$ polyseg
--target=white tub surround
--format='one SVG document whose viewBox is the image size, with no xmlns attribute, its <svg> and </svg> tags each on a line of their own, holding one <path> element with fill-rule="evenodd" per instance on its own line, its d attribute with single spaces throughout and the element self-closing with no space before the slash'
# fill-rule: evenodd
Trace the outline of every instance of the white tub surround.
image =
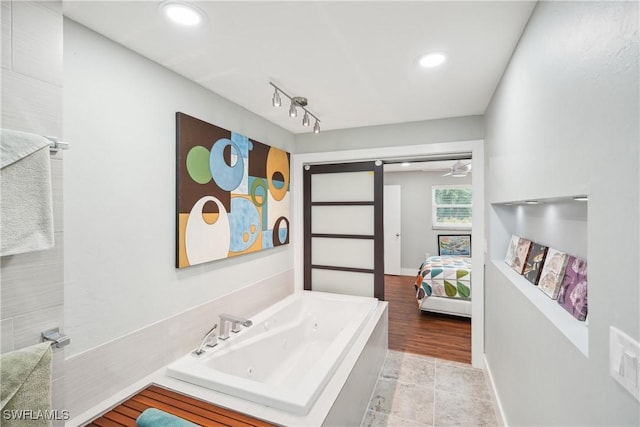
<svg viewBox="0 0 640 427">
<path fill-rule="evenodd" d="M 197 347 L 204 334 L 218 319 L 220 313 L 229 312 L 244 316 L 252 316 L 275 304 L 293 293 L 293 271 L 289 270 L 264 279 L 231 293 L 204 303 L 189 310 L 148 326 L 79 354 L 65 359 L 65 368 L 68 373 L 68 378 L 65 382 L 67 403 L 66 407 L 74 418 L 108 398 L 167 365 Z"/>
<path fill-rule="evenodd" d="M 81 426 L 111 409 L 132 395 L 148 386 L 153 384 L 264 420 L 281 425 L 297 426 L 342 425 L 359 425 L 366 412 L 367 406 L 377 378 L 384 362 L 388 347 L 388 302 L 376 302 L 375 308 L 354 339 L 352 344 L 327 380 L 326 385 L 306 415 L 295 414 L 173 378 L 167 375 L 167 365 L 134 383 L 120 390 L 101 402 L 74 417 L 71 421 L 67 422 L 67 427 Z M 257 328 L 263 313 L 251 317 L 257 322 L 252 327 L 232 336 L 227 342 L 220 344 L 220 350 L 228 344 L 232 348 L 234 338 L 245 339 L 241 336 L 247 334 L 247 341 L 252 328 Z M 337 315 L 338 310 L 330 312 Z"/>
<path fill-rule="evenodd" d="M 300 415 L 308 413 L 335 370 L 375 309 L 378 303 L 377 299 L 307 291 L 298 292 L 252 318 L 254 325 L 198 356 L 188 354 L 169 366 L 166 373 L 171 377 L 255 402 Z"/>
</svg>

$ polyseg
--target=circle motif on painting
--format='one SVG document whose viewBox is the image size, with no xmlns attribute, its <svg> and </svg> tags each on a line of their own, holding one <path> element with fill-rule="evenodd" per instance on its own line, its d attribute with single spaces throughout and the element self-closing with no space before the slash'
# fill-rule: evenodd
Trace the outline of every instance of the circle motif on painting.
<svg viewBox="0 0 640 427">
<path fill-rule="evenodd" d="M 255 242 L 261 231 L 261 223 L 259 213 L 255 205 L 252 204 L 250 200 L 243 197 L 235 197 L 231 199 L 231 211 L 229 215 L 229 221 L 231 233 L 231 241 L 230 250 L 234 252 L 240 252 L 249 249 Z"/>
<path fill-rule="evenodd" d="M 210 156 L 209 150 L 202 146 L 194 146 L 188 151 L 186 158 L 186 168 L 188 173 L 192 180 L 199 184 L 207 184 L 212 178 L 209 162 Z"/>
<path fill-rule="evenodd" d="M 238 146 L 229 139 L 224 138 L 216 141 L 212 147 L 209 162 L 211 175 L 216 184 L 223 190 L 227 191 L 231 191 L 237 188 L 242 181 L 244 173 L 244 162 L 242 161 L 241 152 Z M 227 164 L 224 158 L 224 150 L 227 146 L 231 146 L 232 154 L 235 154 L 236 161 L 231 165 Z"/>
<path fill-rule="evenodd" d="M 279 217 L 274 224 L 273 233 L 273 247 L 283 245 L 288 243 L 289 239 L 289 220 L 285 217 Z M 286 223 L 283 225 L 282 223 Z"/>
<path fill-rule="evenodd" d="M 267 180 L 270 192 L 273 198 L 278 201 L 282 200 L 288 192 L 290 175 L 289 177 L 289 164 L 287 155 L 285 151 L 272 147 L 268 151 L 266 168 L 267 172 Z M 283 182 L 278 182 L 281 178 Z"/>
</svg>

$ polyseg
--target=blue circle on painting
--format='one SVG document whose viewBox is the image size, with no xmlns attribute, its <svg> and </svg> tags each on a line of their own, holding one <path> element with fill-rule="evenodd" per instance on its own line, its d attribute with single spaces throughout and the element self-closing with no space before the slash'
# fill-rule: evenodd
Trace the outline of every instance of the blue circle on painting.
<svg viewBox="0 0 640 427">
<path fill-rule="evenodd" d="M 223 138 L 215 142 L 211 149 L 209 162 L 212 177 L 215 182 L 222 190 L 231 191 L 237 188 L 242 181 L 244 174 L 244 164 L 239 147 L 229 139 Z M 224 159 L 224 149 L 230 145 L 236 157 L 236 162 L 230 167 Z"/>
<path fill-rule="evenodd" d="M 246 250 L 252 246 L 262 231 L 259 213 L 256 207 L 252 204 L 250 200 L 240 197 L 231 198 L 231 208 L 228 216 L 231 236 L 230 251 L 235 252 L 240 252 Z"/>
</svg>

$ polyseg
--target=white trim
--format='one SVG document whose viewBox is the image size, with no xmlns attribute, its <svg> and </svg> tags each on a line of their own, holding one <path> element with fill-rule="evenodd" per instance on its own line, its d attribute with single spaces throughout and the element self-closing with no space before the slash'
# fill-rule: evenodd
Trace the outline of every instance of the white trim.
<svg viewBox="0 0 640 427">
<path fill-rule="evenodd" d="M 497 409 L 496 413 L 497 423 L 498 426 L 503 426 L 508 427 L 508 424 L 506 422 L 506 418 L 501 401 L 498 394 L 493 376 L 485 353 L 484 358 L 485 368 L 487 383 L 494 405 L 495 409 Z"/>
<path fill-rule="evenodd" d="M 296 289 L 303 289 L 303 278 L 304 268 L 302 247 L 304 239 L 303 220 L 303 168 L 305 164 L 315 164 L 349 162 L 419 157 L 434 155 L 471 153 L 475 168 L 472 177 L 473 205 L 479 208 L 473 210 L 472 247 L 474 276 L 472 306 L 472 365 L 477 368 L 484 368 L 484 260 L 485 256 L 484 210 L 484 140 L 479 140 L 364 149 L 293 154 L 291 162 L 291 192 L 293 204 L 292 239 L 294 263 L 294 281 Z"/>
</svg>

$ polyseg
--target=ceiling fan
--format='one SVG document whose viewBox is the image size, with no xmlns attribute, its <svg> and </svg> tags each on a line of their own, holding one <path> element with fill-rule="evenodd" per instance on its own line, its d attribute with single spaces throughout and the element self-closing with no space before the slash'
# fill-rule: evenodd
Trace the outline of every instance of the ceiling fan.
<svg viewBox="0 0 640 427">
<path fill-rule="evenodd" d="M 451 166 L 451 170 L 442 176 L 464 177 L 471 171 L 471 163 L 464 164 L 461 160 L 459 160 Z"/>
</svg>

